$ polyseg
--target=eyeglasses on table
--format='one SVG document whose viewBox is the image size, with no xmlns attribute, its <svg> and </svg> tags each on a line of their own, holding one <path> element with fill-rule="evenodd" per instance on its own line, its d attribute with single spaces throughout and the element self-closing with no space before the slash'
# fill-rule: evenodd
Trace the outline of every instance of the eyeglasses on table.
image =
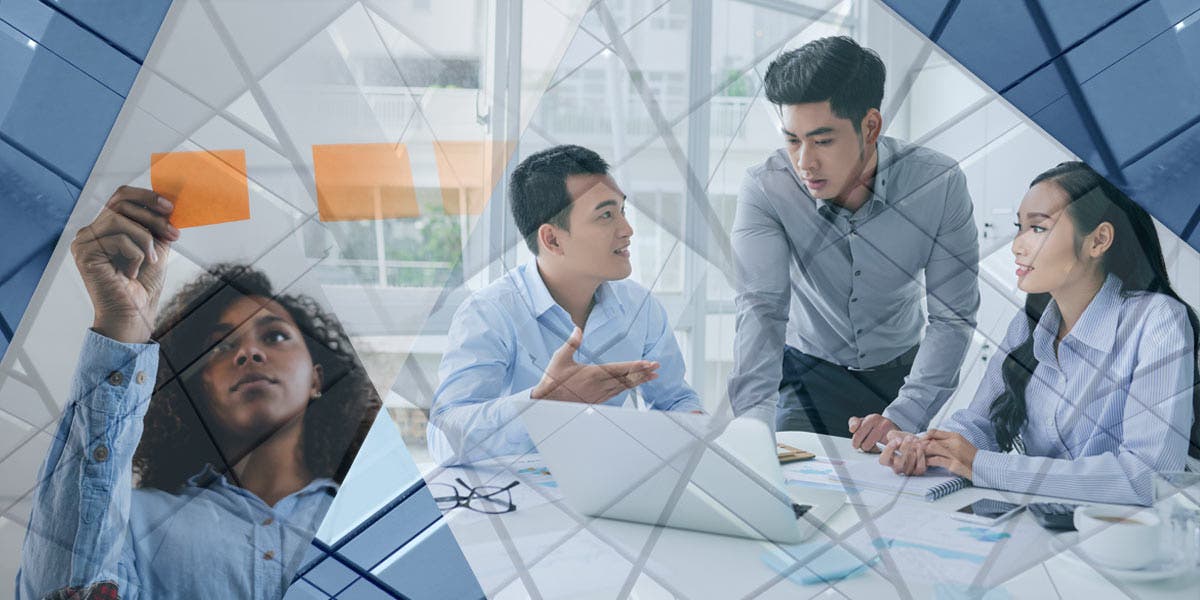
<svg viewBox="0 0 1200 600">
<path fill-rule="evenodd" d="M 521 483 L 515 480 L 503 487 L 486 485 L 480 486 L 470 486 L 460 478 L 455 478 L 457 485 L 443 483 L 430 483 L 428 486 L 439 509 L 445 511 L 461 507 L 474 511 L 486 514 L 502 514 L 514 511 L 516 507 L 511 498 L 511 490 Z M 459 486 L 467 491 L 465 495 L 460 490 Z"/>
</svg>

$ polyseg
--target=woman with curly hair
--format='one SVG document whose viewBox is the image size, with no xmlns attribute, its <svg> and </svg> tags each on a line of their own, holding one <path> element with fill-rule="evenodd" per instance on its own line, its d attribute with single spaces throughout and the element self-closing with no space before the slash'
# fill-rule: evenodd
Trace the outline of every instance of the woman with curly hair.
<svg viewBox="0 0 1200 600">
<path fill-rule="evenodd" d="M 71 248 L 95 310 L 94 325 L 86 335 L 71 394 L 40 476 L 16 585 L 19 598 L 282 598 L 381 405 L 338 322 L 309 297 L 275 294 L 266 276 L 245 266 L 219 265 L 184 287 L 157 314 L 167 254 L 180 232 L 167 222 L 174 205 L 149 190 L 123 187 L 115 193 L 100 216 L 77 234 Z"/>
</svg>

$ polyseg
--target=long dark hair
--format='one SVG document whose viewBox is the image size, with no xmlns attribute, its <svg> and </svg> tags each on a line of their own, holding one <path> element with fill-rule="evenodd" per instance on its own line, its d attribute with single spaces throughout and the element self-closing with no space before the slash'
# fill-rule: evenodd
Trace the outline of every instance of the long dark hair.
<svg viewBox="0 0 1200 600">
<path fill-rule="evenodd" d="M 300 456 L 314 477 L 328 477 L 341 484 L 382 403 L 356 356 L 340 323 L 313 299 L 303 295 L 275 294 L 267 275 L 244 265 L 218 264 L 187 285 L 166 303 L 152 337 L 160 343 L 158 372 L 153 395 L 144 420 L 144 432 L 133 459 L 133 469 L 140 488 L 154 488 L 177 494 L 193 476 L 209 464 L 219 473 L 234 476 L 230 468 L 242 457 L 226 455 L 213 440 L 219 438 L 200 376 L 211 344 L 208 336 L 226 308 L 238 298 L 253 297 L 273 300 L 286 309 L 299 327 L 313 362 L 322 368 L 322 395 L 309 401 L 304 417 Z"/>
<path fill-rule="evenodd" d="M 1200 327 L 1196 314 L 1171 286 L 1160 242 L 1151 216 L 1113 184 L 1082 162 L 1065 162 L 1037 176 L 1029 187 L 1049 181 L 1060 187 L 1069 198 L 1066 210 L 1081 237 L 1093 231 L 1103 222 L 1109 222 L 1114 230 L 1113 243 L 1102 259 L 1105 270 L 1122 280 L 1121 293 L 1152 292 L 1167 295 L 1184 305 L 1191 328 L 1193 343 L 1193 414 L 1200 418 L 1200 373 L 1196 359 L 1197 337 Z M 1038 362 L 1033 351 L 1033 332 L 1051 298 L 1049 293 L 1028 294 L 1024 308 L 1030 334 L 1020 345 L 1010 351 L 1001 368 L 1005 389 L 992 404 L 989 415 L 1001 450 L 1023 449 L 1019 435 L 1027 420 L 1025 391 Z M 1189 455 L 1200 459 L 1200 419 L 1194 417 L 1190 436 Z"/>
</svg>

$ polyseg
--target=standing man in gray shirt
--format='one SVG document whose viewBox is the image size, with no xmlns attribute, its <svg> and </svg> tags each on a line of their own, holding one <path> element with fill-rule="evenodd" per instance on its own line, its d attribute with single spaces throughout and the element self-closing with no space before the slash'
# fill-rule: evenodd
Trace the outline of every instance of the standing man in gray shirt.
<svg viewBox="0 0 1200 600">
<path fill-rule="evenodd" d="M 786 145 L 748 172 L 740 191 L 732 234 L 737 292 L 735 363 L 728 391 L 735 414 L 751 414 L 775 424 L 778 430 L 801 430 L 852 437 L 854 447 L 870 451 L 892 430 L 921 431 L 954 390 L 978 311 L 978 240 L 965 178 L 953 158 L 881 135 L 885 67 L 877 54 L 845 36 L 819 39 L 779 56 L 769 67 L 764 82 L 768 99 L 778 107 Z"/>
</svg>

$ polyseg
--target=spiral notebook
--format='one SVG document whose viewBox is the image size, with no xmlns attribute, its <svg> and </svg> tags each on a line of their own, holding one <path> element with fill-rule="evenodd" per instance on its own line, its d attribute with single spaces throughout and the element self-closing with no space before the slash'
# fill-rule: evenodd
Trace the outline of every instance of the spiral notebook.
<svg viewBox="0 0 1200 600">
<path fill-rule="evenodd" d="M 907 476 L 897 475 L 889 468 L 871 460 L 848 461 L 830 477 L 841 482 L 845 486 L 868 490 L 902 494 L 934 501 L 971 485 L 970 481 L 941 468 L 935 467 L 929 468 L 923 476 Z"/>
</svg>

